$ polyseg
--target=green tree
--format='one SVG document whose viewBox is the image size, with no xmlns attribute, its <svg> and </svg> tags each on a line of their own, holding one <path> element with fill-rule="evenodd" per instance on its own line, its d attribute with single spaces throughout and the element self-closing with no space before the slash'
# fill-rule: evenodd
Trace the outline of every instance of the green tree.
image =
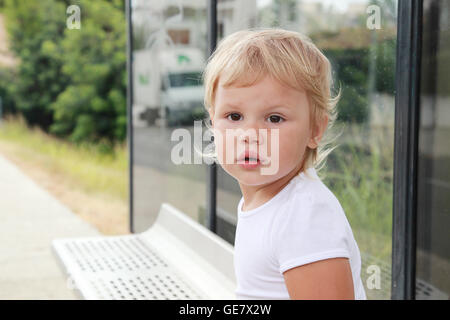
<svg viewBox="0 0 450 320">
<path fill-rule="evenodd" d="M 61 60 L 50 56 L 43 49 L 44 42 L 51 41 L 54 46 L 59 46 L 65 26 L 65 19 L 60 19 L 65 16 L 65 6 L 53 0 L 30 1 L 22 0 L 4 0 L 4 10 L 6 18 L 6 27 L 10 36 L 11 51 L 19 58 L 20 62 L 11 79 L 8 89 L 15 102 L 16 107 L 25 117 L 28 123 L 40 125 L 46 131 L 53 121 L 53 113 L 49 106 L 65 87 L 68 80 L 61 72 Z"/>
<path fill-rule="evenodd" d="M 19 59 L 20 63 L 14 73 L 6 91 L 14 101 L 18 111 L 23 113 L 29 124 L 37 124 L 45 130 L 62 137 L 67 137 L 74 142 L 89 141 L 96 142 L 103 141 L 110 145 L 118 140 L 122 141 L 126 136 L 126 27 L 123 1 L 115 0 L 78 1 L 54 0 L 31 1 L 25 0 L 5 0 L 4 7 L 12 50 Z M 70 29 L 66 27 L 67 7 L 73 4 L 80 6 L 81 29 Z"/>
<path fill-rule="evenodd" d="M 51 105 L 51 109 L 54 110 L 54 122 L 50 128 L 50 132 L 67 137 L 76 142 L 87 140 L 92 141 L 104 141 L 111 143 L 117 140 L 123 140 L 126 136 L 126 25 L 123 11 L 107 1 L 100 0 L 92 1 L 83 0 L 75 2 L 81 7 L 81 29 L 65 29 L 64 38 L 59 47 L 53 46 L 51 42 L 45 45 L 46 51 L 56 59 L 61 56 L 63 66 L 62 71 L 64 75 L 70 78 L 70 83 Z"/>
<path fill-rule="evenodd" d="M 1 116 L 4 116 L 6 114 L 12 114 L 16 113 L 16 109 L 15 102 L 12 96 L 9 91 L 10 80 L 13 76 L 13 70 L 7 68 L 3 69 L 3 67 L 0 71 L 0 86 L 1 112 Z"/>
</svg>

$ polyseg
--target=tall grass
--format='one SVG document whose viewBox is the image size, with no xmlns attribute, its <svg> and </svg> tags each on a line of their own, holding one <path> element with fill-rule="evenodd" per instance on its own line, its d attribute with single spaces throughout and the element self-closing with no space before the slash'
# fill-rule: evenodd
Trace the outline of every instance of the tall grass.
<svg viewBox="0 0 450 320">
<path fill-rule="evenodd" d="M 392 245 L 393 163 L 393 144 L 394 132 L 392 127 L 372 127 L 357 125 L 347 125 L 344 129 L 344 133 L 338 142 L 339 145 L 327 159 L 325 174 L 323 179 L 339 200 L 346 214 L 361 252 L 363 263 L 361 274 L 363 281 L 368 277 L 365 267 L 372 264 L 378 265 L 382 271 L 382 290 L 366 290 L 369 299 L 390 299 L 390 272 Z"/>
<path fill-rule="evenodd" d="M 384 236 L 391 237 L 392 224 L 393 146 L 393 128 L 372 128 L 356 125 L 346 127 L 338 146 L 328 158 L 326 173 L 324 180 L 337 197 L 345 210 L 351 226 L 361 232 L 369 232 Z"/>
<path fill-rule="evenodd" d="M 23 159 L 29 159 L 44 166 L 47 170 L 61 173 L 86 193 L 100 193 L 126 201 L 128 195 L 127 188 L 128 177 L 127 172 L 127 153 L 125 145 L 119 145 L 110 150 L 101 145 L 87 144 L 73 144 L 49 135 L 37 128 L 28 128 L 23 119 L 19 117 L 10 117 L 3 120 L 0 126 L 0 142 L 9 145 L 14 148 L 13 152 Z"/>
</svg>

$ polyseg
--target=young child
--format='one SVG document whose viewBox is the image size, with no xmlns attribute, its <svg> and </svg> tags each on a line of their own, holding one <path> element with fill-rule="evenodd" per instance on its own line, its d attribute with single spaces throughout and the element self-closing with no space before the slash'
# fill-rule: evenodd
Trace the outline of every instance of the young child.
<svg viewBox="0 0 450 320">
<path fill-rule="evenodd" d="M 331 67 L 329 61 L 307 37 L 299 33 L 280 29 L 251 29 L 234 33 L 222 40 L 209 60 L 204 73 L 205 95 L 205 106 L 208 110 L 214 135 L 215 154 L 223 169 L 238 181 L 243 195 L 237 209 L 238 221 L 236 233 L 234 262 L 237 282 L 236 299 L 367 299 L 360 276 L 361 268 L 360 252 L 345 214 L 338 200 L 317 175 L 316 169 L 330 151 L 319 145 L 325 132 L 336 118 L 335 106 L 339 97 L 331 98 Z M 268 170 L 271 165 L 275 170 Z"/>
</svg>

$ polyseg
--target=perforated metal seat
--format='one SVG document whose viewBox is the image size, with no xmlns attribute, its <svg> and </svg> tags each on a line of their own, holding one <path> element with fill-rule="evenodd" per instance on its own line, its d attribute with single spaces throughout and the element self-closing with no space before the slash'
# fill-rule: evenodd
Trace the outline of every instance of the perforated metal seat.
<svg viewBox="0 0 450 320">
<path fill-rule="evenodd" d="M 236 287 L 233 263 L 233 247 L 227 242 L 170 205 L 164 202 L 153 226 L 149 230 L 135 235 L 56 239 L 52 241 L 53 252 L 82 298 L 89 299 L 235 299 L 234 291 Z M 391 269 L 389 264 L 368 254 L 361 252 L 362 264 L 361 276 L 365 278 L 368 266 L 373 264 L 380 267 L 382 284 L 390 283 Z M 430 284 L 420 279 L 416 279 L 416 299 L 448 299 L 448 295 Z M 374 296 L 378 299 L 390 299 L 381 294 Z"/>
<path fill-rule="evenodd" d="M 163 203 L 155 222 L 150 229 L 142 233 L 134 235 L 56 239 L 52 241 L 53 251 L 81 297 L 87 299 L 235 299 L 234 291 L 236 284 L 233 263 L 233 247 L 227 242 L 167 203 Z"/>
</svg>

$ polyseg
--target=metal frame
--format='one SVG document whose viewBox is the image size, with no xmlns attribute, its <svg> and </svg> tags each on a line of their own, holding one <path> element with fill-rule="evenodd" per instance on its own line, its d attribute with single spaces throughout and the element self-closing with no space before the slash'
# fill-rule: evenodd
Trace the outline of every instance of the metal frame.
<svg viewBox="0 0 450 320">
<path fill-rule="evenodd" d="M 417 184 L 418 156 L 418 134 L 420 114 L 420 75 L 422 31 L 422 15 L 423 5 L 422 0 L 399 0 L 398 7 L 398 20 L 396 74 L 395 121 L 393 208 L 392 255 L 392 272 L 391 299 L 415 299 L 416 239 Z"/>
<path fill-rule="evenodd" d="M 217 233 L 217 214 L 216 210 L 217 196 L 217 166 L 214 162 L 210 165 L 208 165 L 207 197 L 207 207 L 208 227 L 212 232 Z M 208 28 L 207 32 L 208 36 L 208 45 L 209 55 L 212 55 L 216 47 L 217 41 L 217 0 L 209 0 L 208 3 L 208 12 L 207 10 L 208 18 Z"/>
<path fill-rule="evenodd" d="M 132 15 L 131 0 L 127 0 L 125 5 L 126 9 L 127 33 L 127 58 L 128 56 L 126 67 L 127 65 L 127 83 L 128 81 L 127 90 L 127 131 L 128 153 L 129 187 L 128 185 L 129 195 L 129 231 L 134 234 L 133 219 L 133 152 L 133 121 L 132 117 L 133 95 L 133 77 L 132 73 L 133 53 L 133 38 L 132 19 Z"/>
</svg>

